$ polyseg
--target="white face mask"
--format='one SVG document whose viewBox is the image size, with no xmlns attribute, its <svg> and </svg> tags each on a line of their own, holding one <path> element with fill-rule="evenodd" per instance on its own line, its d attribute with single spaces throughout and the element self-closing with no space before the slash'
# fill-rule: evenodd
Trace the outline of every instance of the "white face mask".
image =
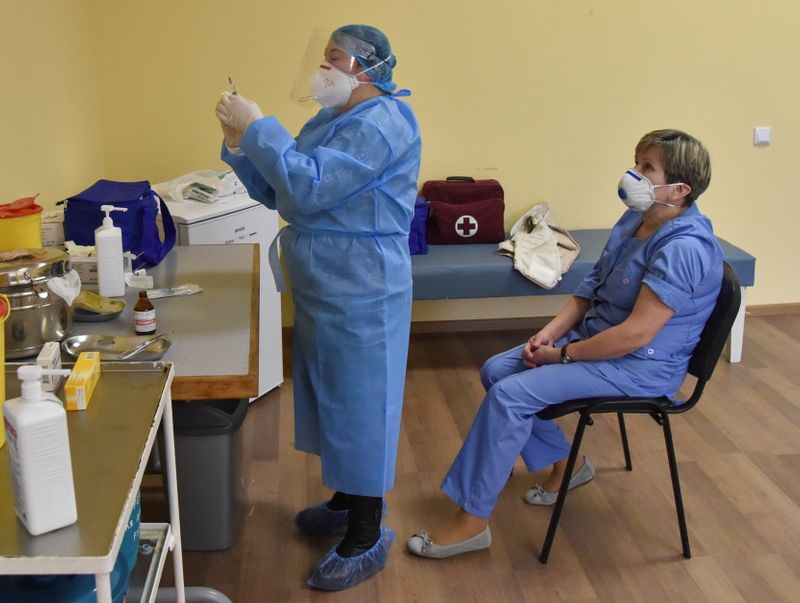
<svg viewBox="0 0 800 603">
<path fill-rule="evenodd" d="M 672 207 L 682 207 L 686 204 L 674 204 L 661 201 L 655 198 L 655 189 L 660 187 L 677 186 L 684 183 L 674 183 L 662 185 L 654 185 L 643 175 L 634 169 L 627 171 L 622 177 L 618 185 L 618 195 L 623 202 L 632 209 L 639 212 L 645 212 L 655 203 Z"/>
<path fill-rule="evenodd" d="M 349 101 L 352 91 L 360 85 L 373 83 L 358 81 L 357 76 L 345 72 L 333 66 L 326 60 L 311 77 L 310 84 L 313 98 L 325 108 L 345 106 Z M 361 71 L 358 75 L 366 73 L 376 68 L 387 61 L 388 57 L 375 65 Z"/>
<path fill-rule="evenodd" d="M 344 106 L 349 101 L 352 91 L 361 84 L 355 75 L 346 73 L 325 62 L 313 75 L 310 82 L 312 97 L 325 108 Z"/>
</svg>

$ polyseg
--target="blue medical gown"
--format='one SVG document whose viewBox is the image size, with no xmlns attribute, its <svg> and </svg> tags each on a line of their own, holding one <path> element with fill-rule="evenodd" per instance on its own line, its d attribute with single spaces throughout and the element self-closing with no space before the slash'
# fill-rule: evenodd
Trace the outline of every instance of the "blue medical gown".
<svg viewBox="0 0 800 603">
<path fill-rule="evenodd" d="M 556 422 L 538 419 L 536 413 L 549 405 L 572 399 L 599 396 L 673 396 L 684 379 L 691 354 L 716 301 L 721 286 L 723 254 L 708 220 L 694 204 L 680 215 L 661 226 L 657 232 L 644 240 L 633 237 L 642 216 L 633 210 L 626 211 L 614 227 L 598 262 L 573 294 L 591 300 L 591 306 L 580 323 L 556 343 L 557 348 L 569 342 L 588 338 L 623 321 L 630 315 L 643 284 L 647 285 L 659 299 L 673 310 L 673 314 L 650 343 L 620 358 L 550 365 L 530 369 L 522 364 L 521 355 L 524 344 L 490 358 L 482 367 L 481 380 L 487 392 L 465 442 L 442 484 L 443 491 L 466 511 L 481 517 L 489 517 L 517 457 L 521 454 L 529 470 L 535 472 L 567 456 L 571 446 Z"/>
<path fill-rule="evenodd" d="M 421 143 L 416 120 L 408 104 L 387 95 L 363 102 L 341 115 L 336 109 L 323 109 L 303 127 L 295 140 L 274 117 L 266 117 L 250 125 L 241 142 L 242 156 L 229 153 L 223 145 L 222 157 L 236 172 L 252 197 L 278 212 L 289 225 L 281 238 L 281 248 L 291 281 L 295 311 L 292 363 L 295 411 L 295 446 L 299 450 L 320 455 L 324 485 L 339 491 L 366 496 L 381 496 L 393 486 L 400 425 L 411 315 L 412 283 L 408 236 L 417 188 Z"/>
</svg>

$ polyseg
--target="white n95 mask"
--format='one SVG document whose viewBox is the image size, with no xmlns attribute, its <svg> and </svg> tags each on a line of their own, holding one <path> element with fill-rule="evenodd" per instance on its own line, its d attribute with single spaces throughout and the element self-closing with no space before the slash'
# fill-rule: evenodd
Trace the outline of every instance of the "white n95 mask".
<svg viewBox="0 0 800 603">
<path fill-rule="evenodd" d="M 655 198 L 655 189 L 661 187 L 676 186 L 684 183 L 674 183 L 662 185 L 653 185 L 650 180 L 635 169 L 629 169 L 622 177 L 618 185 L 618 195 L 623 202 L 629 207 L 638 212 L 645 212 L 655 203 L 672 207 L 683 207 L 684 204 L 674 204 L 661 201 Z"/>
<path fill-rule="evenodd" d="M 326 108 L 344 106 L 349 101 L 352 91 L 359 86 L 360 82 L 355 75 L 348 74 L 325 62 L 320 67 L 312 76 L 310 82 L 312 96 L 321 105 Z"/>
</svg>

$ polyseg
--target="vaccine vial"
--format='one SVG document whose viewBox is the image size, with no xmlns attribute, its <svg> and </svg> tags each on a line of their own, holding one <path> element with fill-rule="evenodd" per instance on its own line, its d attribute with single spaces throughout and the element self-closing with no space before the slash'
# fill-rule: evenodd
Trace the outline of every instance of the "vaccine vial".
<svg viewBox="0 0 800 603">
<path fill-rule="evenodd" d="M 150 335 L 156 333 L 156 321 L 155 308 L 149 299 L 146 290 L 140 290 L 138 299 L 134 307 L 133 314 L 134 330 L 137 335 Z"/>
</svg>

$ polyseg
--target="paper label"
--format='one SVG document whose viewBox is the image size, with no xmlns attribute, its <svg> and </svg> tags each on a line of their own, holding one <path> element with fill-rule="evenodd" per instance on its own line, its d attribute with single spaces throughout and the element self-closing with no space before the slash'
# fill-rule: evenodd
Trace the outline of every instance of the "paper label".
<svg viewBox="0 0 800 603">
<path fill-rule="evenodd" d="M 156 328 L 156 321 L 155 310 L 138 311 L 134 311 L 133 316 L 134 329 L 136 333 L 148 333 L 155 332 Z"/>
</svg>

